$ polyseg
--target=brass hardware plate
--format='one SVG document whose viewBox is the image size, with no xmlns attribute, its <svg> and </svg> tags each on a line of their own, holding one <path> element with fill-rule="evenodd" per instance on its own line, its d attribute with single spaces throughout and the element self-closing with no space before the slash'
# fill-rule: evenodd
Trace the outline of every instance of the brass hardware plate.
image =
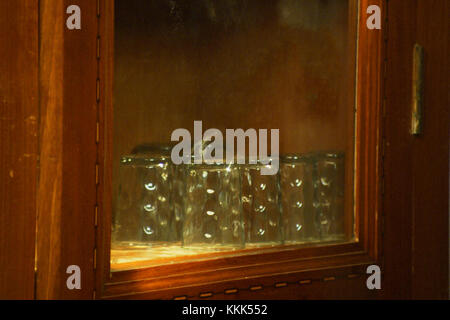
<svg viewBox="0 0 450 320">
<path fill-rule="evenodd" d="M 424 50 L 422 46 L 418 44 L 415 44 L 413 52 L 413 71 L 412 94 L 412 107 L 411 130 L 411 135 L 418 135 L 422 133 L 423 125 L 423 95 L 424 61 Z"/>
</svg>

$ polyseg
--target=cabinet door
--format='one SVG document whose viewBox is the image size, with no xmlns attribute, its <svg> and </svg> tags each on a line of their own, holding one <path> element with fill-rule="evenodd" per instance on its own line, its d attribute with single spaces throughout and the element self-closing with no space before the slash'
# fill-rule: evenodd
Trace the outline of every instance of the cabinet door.
<svg viewBox="0 0 450 320">
<path fill-rule="evenodd" d="M 436 1 L 430 2 L 419 0 L 407 4 L 401 1 L 395 1 L 389 5 L 388 23 L 389 27 L 387 52 L 386 101 L 384 176 L 385 174 L 384 203 L 385 218 L 384 239 L 385 286 L 389 297 L 448 299 L 448 268 L 449 264 L 448 247 L 449 232 L 448 221 L 448 162 L 449 103 L 448 89 L 444 83 L 448 83 L 449 60 L 443 56 L 448 56 L 449 45 L 448 41 L 442 42 L 438 39 L 448 39 L 449 28 L 445 16 L 449 11 L 449 3 L 445 1 Z M 424 56 L 423 63 L 423 104 L 422 133 L 418 135 L 411 135 L 411 106 L 412 100 L 413 50 L 416 44 L 423 47 Z"/>
<path fill-rule="evenodd" d="M 379 158 L 382 45 L 382 31 L 369 32 L 365 24 L 358 25 L 359 9 L 357 1 L 277 1 L 269 3 L 250 1 L 215 3 L 207 1 L 181 2 L 116 1 L 105 3 L 104 20 L 99 24 L 111 33 L 102 38 L 99 71 L 105 99 L 100 98 L 100 140 L 109 152 L 100 152 L 102 185 L 99 202 L 98 289 L 102 297 L 159 298 L 202 298 L 287 297 L 286 293 L 296 292 L 292 297 L 313 297 L 322 294 L 320 288 L 333 287 L 339 282 L 354 284 L 356 290 L 369 294 L 362 279 L 366 265 L 379 262 L 378 209 L 380 202 Z M 199 119 L 202 126 L 224 133 L 214 139 L 224 138 L 229 128 L 249 128 L 264 129 L 279 129 L 279 160 L 277 174 L 262 176 L 259 162 L 230 163 L 215 165 L 188 161 L 175 165 L 170 140 L 176 130 L 199 131 Z M 188 151 L 195 151 L 197 140 L 188 138 Z"/>
<path fill-rule="evenodd" d="M 367 29 L 368 1 L 341 0 L 337 1 L 274 1 L 269 4 L 258 1 L 226 1 L 219 5 L 212 1 L 143 1 L 81 0 L 76 3 L 81 8 L 81 29 L 67 29 L 61 14 L 71 3 L 40 2 L 41 34 L 41 89 L 47 99 L 41 100 L 41 110 L 55 110 L 41 118 L 41 154 L 45 154 L 49 165 L 40 168 L 42 185 L 37 240 L 37 298 L 225 299 L 375 298 L 381 295 L 395 296 L 395 288 L 402 288 L 401 298 L 408 296 L 409 271 L 401 275 L 394 262 L 399 261 L 409 269 L 412 232 L 412 205 L 399 211 L 409 231 L 394 232 L 402 223 L 392 212 L 398 208 L 393 200 L 399 194 L 409 201 L 405 192 L 408 181 L 402 180 L 387 196 L 385 182 L 400 174 L 408 175 L 400 165 L 400 152 L 385 146 L 384 141 L 394 142 L 402 133 L 392 130 L 397 120 L 409 117 L 410 109 L 402 106 L 400 118 L 395 115 L 393 89 L 403 88 L 394 65 L 386 72 L 389 56 L 398 60 L 413 53 L 407 45 L 399 55 L 393 43 L 387 46 L 386 1 L 370 2 L 380 7 L 382 29 Z M 170 165 L 164 144 L 170 143 L 171 132 L 179 127 L 192 130 L 195 120 L 203 120 L 204 128 L 280 129 L 278 175 L 263 177 L 258 166 L 239 165 L 211 170 L 210 166 L 182 166 L 182 178 L 177 180 L 176 167 L 166 172 L 156 171 Z M 373 264 L 379 265 L 387 278 L 385 290 L 368 290 L 366 268 Z M 235 211 L 239 218 L 238 233 L 227 237 L 225 230 L 233 224 L 216 226 L 214 234 L 208 228 L 219 213 L 224 217 Z M 79 265 L 82 273 L 82 290 L 67 290 L 66 270 L 69 265 Z M 201 231 L 202 241 L 188 237 L 186 208 L 203 213 L 190 226 Z M 183 224 L 177 229 L 174 216 L 177 202 L 173 190 L 178 183 L 183 191 L 180 202 Z M 274 220 L 266 213 L 262 227 L 247 218 L 267 209 L 274 202 Z M 200 186 L 199 197 L 189 200 L 189 186 Z M 400 5 L 393 0 L 391 18 L 396 20 Z M 154 212 L 160 214 L 156 224 L 147 217 Z M 172 192 L 151 194 L 170 185 Z M 257 188 L 248 188 L 248 181 L 259 180 Z M 405 31 L 406 23 L 393 29 L 399 34 Z M 237 184 L 226 184 L 235 171 Z M 261 193 L 266 200 L 266 204 L 255 201 Z M 171 219 L 161 219 L 165 211 L 172 213 Z M 301 194 L 294 188 L 309 184 Z M 338 187 L 325 189 L 333 179 Z M 237 194 L 237 204 L 235 208 L 230 197 Z M 54 167 L 50 160 L 56 158 L 61 165 Z M 169 233 L 161 227 L 173 223 Z M 305 231 L 297 239 L 295 230 Z M 395 251 L 398 242 L 405 250 Z M 276 191 L 266 195 L 272 185 Z M 208 199 L 219 191 L 220 197 Z M 250 197 L 252 206 L 244 207 Z"/>
</svg>

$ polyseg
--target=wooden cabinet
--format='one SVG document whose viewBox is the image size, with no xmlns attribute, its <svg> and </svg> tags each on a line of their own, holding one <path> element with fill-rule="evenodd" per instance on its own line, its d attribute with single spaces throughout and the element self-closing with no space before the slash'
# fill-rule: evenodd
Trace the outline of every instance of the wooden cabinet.
<svg viewBox="0 0 450 320">
<path fill-rule="evenodd" d="M 1 64 L 1 70 L 7 70 L 10 91 L 0 91 L 8 103 L 2 105 L 2 133 L 17 135 L 25 144 L 14 145 L 10 140 L 1 142 L 2 158 L 2 218 L 0 229 L 2 240 L 1 269 L 5 268 L 12 257 L 18 269 L 8 268 L 0 277 L 0 297 L 33 299 L 233 299 L 438 298 L 445 298 L 448 293 L 448 101 L 445 88 L 448 44 L 438 44 L 432 33 L 423 31 L 424 25 L 448 39 L 448 29 L 441 26 L 449 9 L 445 1 L 436 1 L 433 9 L 419 0 L 410 5 L 400 1 L 345 1 L 347 34 L 344 40 L 348 61 L 335 68 L 346 74 L 333 73 L 337 103 L 346 107 L 334 128 L 344 137 L 326 138 L 327 126 L 315 126 L 317 141 L 302 144 L 289 135 L 281 149 L 287 153 L 308 148 L 313 144 L 326 148 L 341 148 L 346 151 L 346 232 L 351 235 L 345 241 L 284 245 L 228 254 L 208 254 L 196 259 L 179 258 L 170 263 L 112 271 L 110 260 L 114 189 L 114 165 L 117 161 L 118 140 L 114 130 L 126 113 L 119 114 L 114 105 L 118 88 L 113 79 L 118 69 L 116 9 L 112 0 L 44 1 L 32 5 L 23 3 L 2 5 L 12 13 L 11 23 L 19 30 L 12 35 L 2 31 L 1 42 L 8 43 L 18 36 L 20 45 L 17 49 L 6 47 L 11 64 Z M 424 128 L 421 136 L 410 135 L 413 46 L 417 41 L 425 48 Z M 284 47 L 284 61 L 292 58 L 285 70 L 264 74 L 269 91 L 285 73 L 288 80 L 278 88 L 285 96 L 291 93 L 282 85 L 295 80 L 296 62 Z M 132 59 L 122 57 L 142 45 L 127 28 L 122 28 L 123 45 L 136 46 L 119 50 L 123 60 L 136 70 Z M 380 265 L 382 272 L 382 290 L 368 290 L 366 268 L 373 264 Z M 80 290 L 68 290 L 66 268 L 71 265 L 79 265 L 83 281 Z M 81 30 L 68 30 L 66 8 L 74 3 L 81 8 Z M 368 29 L 365 24 L 369 4 L 381 7 L 382 29 Z M 269 102 L 286 98 L 269 92 L 266 96 L 256 93 L 245 101 L 262 101 L 260 109 L 267 113 L 273 105 Z M 173 103 L 177 116 L 169 118 L 180 123 L 195 116 Z M 259 120 L 237 114 L 228 122 L 251 126 Z M 137 131 L 124 121 L 121 131 L 132 143 Z M 12 63 L 22 64 L 28 59 L 32 67 L 17 74 L 11 67 Z M 309 77 L 298 90 L 306 95 L 308 86 L 320 86 Z M 135 117 L 131 123 L 157 112 L 150 107 Z M 27 237 L 19 239 L 9 229 L 9 224 L 17 231 L 28 229 Z M 12 108 L 19 101 L 26 107 L 22 113 L 13 113 Z M 192 98 L 182 92 L 169 101 Z M 320 122 L 325 112 L 318 107 L 315 115 Z M 26 34 L 17 26 L 22 23 L 32 29 Z M 27 277 L 8 277 L 21 269 Z M 37 120 L 23 123 L 22 118 L 29 114 Z M 219 117 L 210 116 L 210 122 L 224 124 Z M 273 125 L 284 124 L 271 115 Z M 17 155 L 32 154 L 18 162 Z M 295 130 L 287 120 L 286 131 Z M 267 36 L 275 36 L 265 24 Z M 17 204 L 22 201 L 31 203 L 27 207 Z M 132 92 L 127 99 L 136 104 Z M 160 50 L 156 54 L 169 55 L 168 51 Z M 21 124 L 16 129 L 4 125 Z M 153 87 L 166 88 L 154 81 Z M 17 259 L 17 252 L 23 253 L 23 259 Z M 161 120 L 161 127 L 172 123 Z M 228 57 L 218 56 L 219 60 L 227 61 Z M 10 88 L 23 88 L 17 93 Z M 37 121 L 39 130 L 31 125 Z M 217 115 L 221 105 L 212 113 Z M 239 40 L 231 41 L 235 47 Z"/>
</svg>

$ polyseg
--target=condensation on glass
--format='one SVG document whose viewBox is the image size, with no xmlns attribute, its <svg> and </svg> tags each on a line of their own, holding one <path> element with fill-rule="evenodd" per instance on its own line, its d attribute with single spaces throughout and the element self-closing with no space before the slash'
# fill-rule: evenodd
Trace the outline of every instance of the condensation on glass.
<svg viewBox="0 0 450 320">
<path fill-rule="evenodd" d="M 116 270 L 142 267 L 188 259 L 230 254 L 244 254 L 250 251 L 289 246 L 352 241 L 354 236 L 353 185 L 355 114 L 356 29 L 357 25 L 356 0 L 278 0 L 270 1 L 248 0 L 125 0 L 115 0 L 115 13 L 113 183 L 113 202 L 111 244 L 111 269 Z M 171 132 L 183 127 L 193 132 L 193 122 L 202 120 L 204 130 L 215 127 L 225 133 L 225 129 L 280 129 L 280 157 L 279 172 L 275 175 L 261 175 L 262 164 L 197 164 L 175 165 L 171 159 Z"/>
</svg>

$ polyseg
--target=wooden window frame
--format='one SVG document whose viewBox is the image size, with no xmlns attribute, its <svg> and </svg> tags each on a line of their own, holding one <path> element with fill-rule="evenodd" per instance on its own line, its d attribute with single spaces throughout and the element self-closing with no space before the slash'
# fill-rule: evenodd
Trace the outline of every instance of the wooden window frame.
<svg viewBox="0 0 450 320">
<path fill-rule="evenodd" d="M 298 246 L 289 246 L 273 249 L 267 249 L 240 256 L 222 256 L 217 258 L 197 261 L 189 261 L 172 264 L 125 271 L 110 272 L 110 233 L 112 205 L 112 131 L 113 43 L 114 35 L 113 0 L 98 0 L 100 10 L 98 36 L 101 52 L 99 61 L 98 104 L 99 111 L 98 146 L 98 174 L 100 181 L 97 188 L 98 205 L 97 214 L 95 272 L 97 298 L 181 298 L 236 297 L 236 293 L 246 291 L 250 293 L 259 291 L 266 287 L 279 288 L 294 284 L 302 285 L 317 281 L 326 283 L 337 278 L 349 279 L 358 277 L 365 272 L 365 267 L 370 264 L 380 264 L 380 226 L 381 184 L 382 93 L 384 40 L 382 30 L 368 30 L 364 19 L 367 15 L 365 11 L 369 4 L 367 0 L 359 0 L 359 17 L 357 49 L 357 63 L 355 173 L 355 242 L 340 244 L 320 245 L 304 247 Z M 379 0 L 370 2 L 384 8 L 385 1 Z M 251 295 L 239 295 L 245 297 Z"/>
</svg>

